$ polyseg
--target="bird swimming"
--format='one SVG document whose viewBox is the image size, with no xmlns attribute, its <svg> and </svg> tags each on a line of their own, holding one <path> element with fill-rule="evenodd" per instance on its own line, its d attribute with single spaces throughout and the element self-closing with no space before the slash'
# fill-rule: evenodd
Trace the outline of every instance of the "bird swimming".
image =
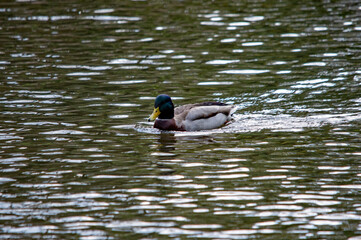
<svg viewBox="0 0 361 240">
<path fill-rule="evenodd" d="M 207 102 L 183 105 L 175 108 L 170 96 L 162 94 L 156 97 L 154 105 L 154 110 L 148 120 L 149 121 L 154 121 L 155 119 L 154 127 L 163 130 L 188 131 L 192 131 L 207 130 L 221 127 L 232 119 L 231 115 L 235 112 L 236 108 L 234 105 L 230 105 L 218 102 Z"/>
</svg>

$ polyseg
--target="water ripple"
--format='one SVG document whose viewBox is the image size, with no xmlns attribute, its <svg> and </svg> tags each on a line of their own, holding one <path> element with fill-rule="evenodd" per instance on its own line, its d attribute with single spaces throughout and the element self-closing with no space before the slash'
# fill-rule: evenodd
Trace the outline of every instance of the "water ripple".
<svg viewBox="0 0 361 240">
<path fill-rule="evenodd" d="M 240 61 L 238 60 L 212 60 L 207 62 L 204 64 L 217 65 L 223 65 L 232 63 L 236 63 Z"/>
<path fill-rule="evenodd" d="M 253 74 L 260 74 L 269 72 L 269 70 L 262 70 L 248 69 L 244 69 L 242 70 L 224 70 L 219 72 L 219 73 L 232 74 L 246 74 L 244 75 Z"/>
</svg>

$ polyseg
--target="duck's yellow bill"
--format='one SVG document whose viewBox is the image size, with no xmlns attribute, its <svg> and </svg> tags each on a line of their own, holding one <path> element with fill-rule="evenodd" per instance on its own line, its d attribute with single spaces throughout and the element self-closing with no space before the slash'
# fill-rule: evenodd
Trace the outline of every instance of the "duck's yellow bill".
<svg viewBox="0 0 361 240">
<path fill-rule="evenodd" d="M 160 115 L 160 111 L 158 106 L 157 108 L 155 108 L 153 112 L 149 118 L 148 117 L 148 121 L 153 121 Z"/>
</svg>

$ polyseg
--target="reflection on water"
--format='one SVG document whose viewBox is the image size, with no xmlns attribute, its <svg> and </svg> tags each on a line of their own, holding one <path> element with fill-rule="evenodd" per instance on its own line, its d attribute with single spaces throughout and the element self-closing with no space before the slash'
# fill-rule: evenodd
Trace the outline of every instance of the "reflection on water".
<svg viewBox="0 0 361 240">
<path fill-rule="evenodd" d="M 246 1 L 233 3 L 221 1 L 198 4 L 193 2 L 156 2 L 136 1 L 80 3 L 72 1 L 57 5 L 44 1 L 12 1 L 0 3 L 0 68 L 3 77 L 0 83 L 0 239 L 121 239 L 129 237 L 136 239 L 191 238 L 226 239 L 359 239 L 361 234 L 360 173 L 360 122 L 361 114 L 359 49 L 360 29 L 359 21 L 360 5 L 357 1 L 321 2 Z M 176 105 L 213 100 L 238 105 L 234 121 L 220 129 L 196 132 L 160 132 L 146 121 L 158 93 L 169 93 Z"/>
</svg>

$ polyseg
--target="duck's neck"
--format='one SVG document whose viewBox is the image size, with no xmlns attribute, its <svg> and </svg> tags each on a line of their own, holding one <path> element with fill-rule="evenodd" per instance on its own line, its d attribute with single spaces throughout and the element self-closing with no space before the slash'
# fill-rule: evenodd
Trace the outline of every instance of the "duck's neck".
<svg viewBox="0 0 361 240">
<path fill-rule="evenodd" d="M 174 118 L 174 111 L 172 108 L 172 111 L 161 112 L 161 114 L 157 117 L 160 119 L 170 119 Z"/>
<path fill-rule="evenodd" d="M 161 112 L 159 116 L 157 117 L 160 119 L 170 119 L 174 118 L 174 106 L 172 102 L 169 102 L 161 106 L 160 111 Z"/>
</svg>

